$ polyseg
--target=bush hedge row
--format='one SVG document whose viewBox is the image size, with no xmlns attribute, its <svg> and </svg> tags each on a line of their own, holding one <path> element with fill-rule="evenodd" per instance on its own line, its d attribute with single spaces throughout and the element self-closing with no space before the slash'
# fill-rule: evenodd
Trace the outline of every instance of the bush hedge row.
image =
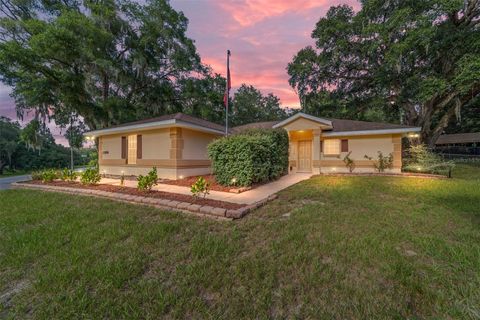
<svg viewBox="0 0 480 320">
<path fill-rule="evenodd" d="M 208 147 L 208 155 L 212 162 L 212 168 L 218 183 L 225 185 L 249 186 L 255 183 L 265 182 L 276 179 L 287 172 L 288 166 L 288 133 L 283 129 L 253 129 L 241 133 L 218 139 L 211 143 Z"/>
</svg>

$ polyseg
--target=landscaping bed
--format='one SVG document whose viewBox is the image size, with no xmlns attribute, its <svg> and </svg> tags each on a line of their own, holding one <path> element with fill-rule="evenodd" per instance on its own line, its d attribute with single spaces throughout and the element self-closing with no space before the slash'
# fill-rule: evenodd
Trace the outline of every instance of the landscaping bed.
<svg viewBox="0 0 480 320">
<path fill-rule="evenodd" d="M 171 185 L 175 185 L 179 186 L 190 187 L 196 182 L 199 177 L 203 177 L 210 185 L 210 190 L 224 192 L 240 193 L 249 190 L 256 188 L 264 184 L 271 182 L 271 181 L 255 184 L 251 186 L 247 187 L 223 186 L 217 182 L 214 175 L 203 175 L 201 176 L 195 176 L 187 177 L 182 179 L 174 180 L 165 179 L 163 180 L 159 180 L 159 183 Z"/>
<path fill-rule="evenodd" d="M 192 196 L 153 190 L 151 191 L 141 191 L 135 188 L 103 184 L 91 185 L 84 185 L 78 182 L 56 181 L 46 183 L 36 180 L 31 180 L 33 181 L 23 182 L 28 184 L 45 185 L 84 189 L 88 189 L 126 194 L 136 196 L 166 199 L 169 200 L 183 202 L 187 202 L 204 206 L 209 206 L 218 208 L 231 209 L 235 210 L 247 206 L 244 204 L 239 204 L 215 200 L 210 199 L 196 198 Z"/>
</svg>

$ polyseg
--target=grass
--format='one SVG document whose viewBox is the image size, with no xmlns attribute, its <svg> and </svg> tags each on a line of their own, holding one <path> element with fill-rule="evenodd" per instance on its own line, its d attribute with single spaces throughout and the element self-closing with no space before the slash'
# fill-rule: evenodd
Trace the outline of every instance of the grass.
<svg viewBox="0 0 480 320">
<path fill-rule="evenodd" d="M 239 221 L 217 222 L 150 208 L 85 197 L 20 190 L 0 191 L 0 302 L 0 317 L 49 319 L 60 318 L 194 318 L 250 319 L 255 318 L 377 318 L 480 318 L 480 167 L 461 165 L 453 173 L 457 178 L 446 180 L 386 177 L 316 177 L 296 185 L 280 193 L 279 199 Z"/>
</svg>

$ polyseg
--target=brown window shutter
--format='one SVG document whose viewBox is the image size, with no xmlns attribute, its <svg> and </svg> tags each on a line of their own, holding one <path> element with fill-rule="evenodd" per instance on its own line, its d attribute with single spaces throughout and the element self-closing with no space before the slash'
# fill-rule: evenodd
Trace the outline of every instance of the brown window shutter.
<svg viewBox="0 0 480 320">
<path fill-rule="evenodd" d="M 319 151 L 323 152 L 323 149 L 324 141 L 321 141 L 320 146 L 321 150 Z"/>
<path fill-rule="evenodd" d="M 137 135 L 137 159 L 142 159 L 142 135 Z"/>
<path fill-rule="evenodd" d="M 348 152 L 348 139 L 342 139 L 341 142 L 341 152 Z"/>
<path fill-rule="evenodd" d="M 121 142 L 121 157 L 122 159 L 126 159 L 127 157 L 127 137 L 123 136 L 122 135 Z"/>
</svg>

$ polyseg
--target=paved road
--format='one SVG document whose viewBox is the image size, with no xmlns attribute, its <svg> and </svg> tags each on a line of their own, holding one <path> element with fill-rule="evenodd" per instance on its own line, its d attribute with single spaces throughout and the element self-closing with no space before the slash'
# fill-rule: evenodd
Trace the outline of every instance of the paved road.
<svg viewBox="0 0 480 320">
<path fill-rule="evenodd" d="M 11 183 L 21 181 L 29 180 L 31 179 L 30 175 L 23 175 L 19 176 L 14 176 L 10 177 L 0 178 L 0 190 L 10 189 L 11 187 Z"/>
</svg>

